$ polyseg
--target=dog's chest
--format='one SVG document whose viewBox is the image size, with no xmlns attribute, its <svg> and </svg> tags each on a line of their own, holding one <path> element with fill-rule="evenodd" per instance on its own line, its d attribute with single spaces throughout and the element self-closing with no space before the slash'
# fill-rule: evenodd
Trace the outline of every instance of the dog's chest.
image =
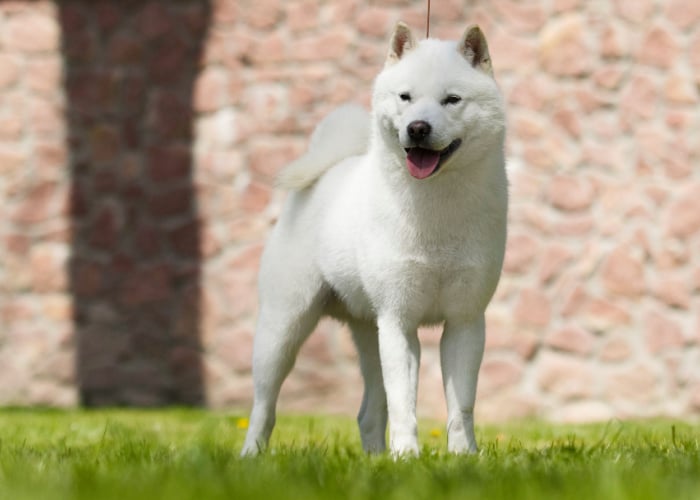
<svg viewBox="0 0 700 500">
<path fill-rule="evenodd" d="M 383 253 L 379 248 L 366 258 L 366 267 L 363 271 L 365 285 L 374 302 L 412 316 L 420 323 L 430 323 L 444 320 L 448 317 L 464 313 L 466 305 L 473 302 L 476 298 L 484 293 L 490 270 L 480 264 L 481 249 L 472 243 L 459 245 L 436 245 L 428 248 L 412 249 L 407 252 L 405 247 Z"/>
<path fill-rule="evenodd" d="M 489 299 L 498 276 L 498 265 L 486 263 L 482 257 L 484 250 L 480 245 L 456 244 L 442 245 L 426 248 L 410 248 L 383 238 L 371 238 L 366 241 L 358 241 L 358 245 L 343 258 L 337 258 L 332 266 L 327 267 L 326 277 L 348 314 L 355 317 L 372 318 L 382 311 L 390 311 L 411 319 L 418 324 L 439 322 L 451 317 L 473 314 L 469 308 L 482 308 Z"/>
<path fill-rule="evenodd" d="M 505 203 L 484 201 L 479 197 L 462 192 L 445 196 L 438 192 L 428 200 L 407 200 L 397 203 L 389 188 L 375 180 L 369 183 L 352 183 L 335 198 L 331 209 L 325 214 L 318 255 L 323 276 L 348 314 L 369 319 L 386 312 L 408 317 L 418 323 L 433 323 L 457 316 L 472 315 L 482 312 L 494 291 L 500 273 L 505 243 Z"/>
</svg>

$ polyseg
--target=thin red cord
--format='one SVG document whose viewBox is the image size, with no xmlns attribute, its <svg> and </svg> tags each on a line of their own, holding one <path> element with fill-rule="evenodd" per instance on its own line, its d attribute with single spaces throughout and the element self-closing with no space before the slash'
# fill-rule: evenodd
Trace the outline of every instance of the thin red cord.
<svg viewBox="0 0 700 500">
<path fill-rule="evenodd" d="M 431 4 L 430 0 L 428 0 L 427 18 L 426 21 L 426 38 L 429 38 L 430 28 L 430 8 Z"/>
</svg>

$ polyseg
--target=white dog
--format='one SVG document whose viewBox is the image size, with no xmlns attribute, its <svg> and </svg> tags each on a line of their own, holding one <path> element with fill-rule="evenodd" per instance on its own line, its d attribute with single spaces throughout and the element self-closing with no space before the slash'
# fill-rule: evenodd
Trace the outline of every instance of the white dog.
<svg viewBox="0 0 700 500">
<path fill-rule="evenodd" d="M 370 452 L 384 451 L 388 415 L 391 452 L 396 455 L 418 453 L 416 403 L 420 351 L 417 327 L 445 322 L 440 346 L 443 380 L 448 412 L 447 435 L 450 452 L 475 452 L 477 448 L 472 425 L 478 373 L 484 349 L 484 311 L 498 283 L 504 255 L 507 211 L 507 183 L 504 160 L 505 114 L 502 97 L 493 78 L 486 40 L 478 27 L 470 27 L 457 43 L 432 39 L 417 43 L 408 28 L 400 22 L 393 33 L 386 63 L 374 84 L 371 117 L 358 107 L 347 106 L 333 112 L 314 131 L 308 153 L 281 172 L 280 183 L 292 191 L 264 251 L 259 278 L 260 310 L 253 355 L 254 403 L 242 454 L 255 454 L 266 447 L 275 422 L 276 403 L 281 384 L 293 366 L 298 349 L 324 314 L 348 323 L 357 346 L 364 383 L 364 395 L 358 418 L 363 448 Z"/>
</svg>

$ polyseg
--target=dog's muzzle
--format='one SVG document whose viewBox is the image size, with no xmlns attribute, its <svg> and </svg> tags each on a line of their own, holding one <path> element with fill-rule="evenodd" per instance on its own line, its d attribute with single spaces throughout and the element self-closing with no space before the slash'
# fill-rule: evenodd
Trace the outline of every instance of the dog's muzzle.
<svg viewBox="0 0 700 500">
<path fill-rule="evenodd" d="M 407 165 L 409 172 L 414 178 L 423 179 L 435 174 L 440 168 L 460 146 L 463 140 L 455 139 L 445 148 L 441 150 L 435 150 L 419 147 L 406 148 L 407 158 Z M 412 122 L 409 126 L 409 136 L 410 134 L 410 125 L 417 122 Z"/>
</svg>

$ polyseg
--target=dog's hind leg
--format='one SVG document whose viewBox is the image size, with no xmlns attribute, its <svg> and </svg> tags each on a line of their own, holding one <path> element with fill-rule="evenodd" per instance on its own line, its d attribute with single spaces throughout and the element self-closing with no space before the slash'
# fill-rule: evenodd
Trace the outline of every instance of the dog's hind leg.
<svg viewBox="0 0 700 500">
<path fill-rule="evenodd" d="M 447 321 L 445 327 L 440 346 L 443 381 L 448 412 L 447 435 L 449 452 L 462 453 L 467 452 L 474 453 L 478 450 L 474 432 L 474 424 L 473 413 L 476 394 L 478 374 L 483 355 L 485 335 L 485 324 L 483 315 L 476 320 L 467 323 Z"/>
<path fill-rule="evenodd" d="M 254 455 L 266 448 L 275 423 L 276 405 L 282 383 L 293 367 L 299 349 L 318 322 L 321 312 L 322 299 L 319 294 L 305 308 L 295 307 L 291 308 L 281 307 L 274 307 L 270 304 L 261 305 L 254 345 L 253 364 L 254 400 L 247 434 L 241 455 Z M 299 303 L 304 301 L 299 297 Z"/>
<path fill-rule="evenodd" d="M 379 453 L 386 450 L 387 405 L 380 362 L 377 329 L 374 324 L 366 322 L 351 322 L 350 326 L 355 344 L 359 352 L 360 366 L 364 382 L 364 392 L 361 407 L 357 418 L 359 426 L 363 449 L 369 453 Z"/>
</svg>

